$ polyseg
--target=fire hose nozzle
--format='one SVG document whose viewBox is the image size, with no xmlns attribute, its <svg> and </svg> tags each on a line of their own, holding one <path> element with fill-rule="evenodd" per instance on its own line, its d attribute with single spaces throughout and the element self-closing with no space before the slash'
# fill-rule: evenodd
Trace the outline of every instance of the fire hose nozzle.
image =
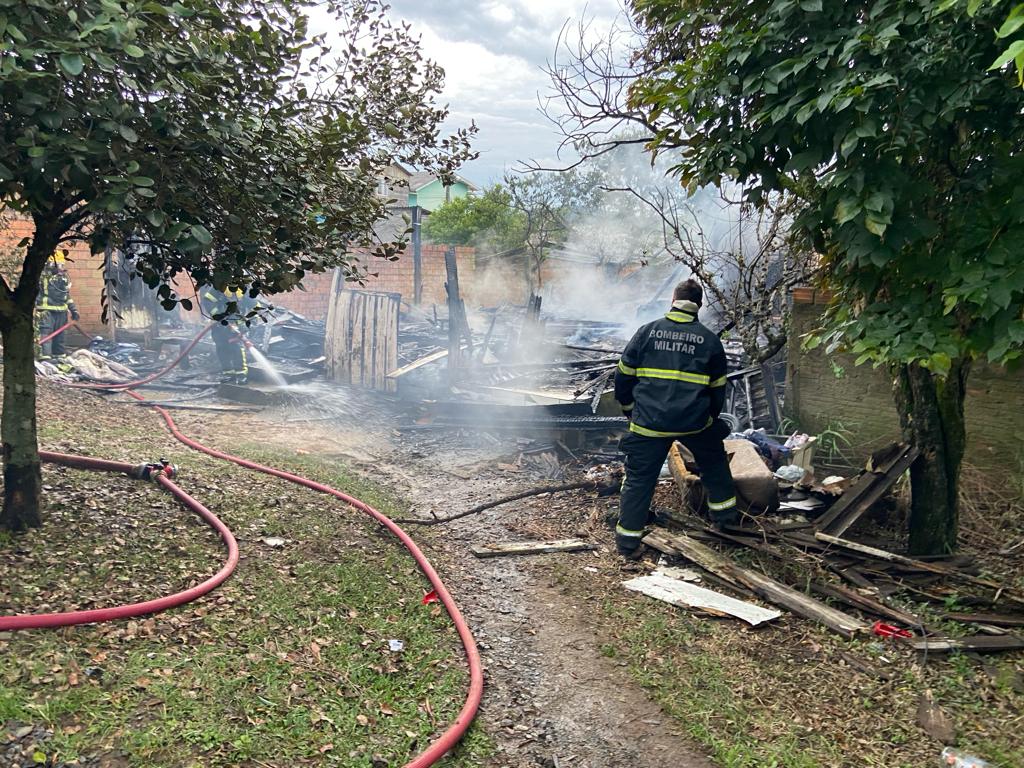
<svg viewBox="0 0 1024 768">
<path fill-rule="evenodd" d="M 159 462 L 151 463 L 143 463 L 134 468 L 132 476 L 140 480 L 156 482 L 159 476 L 163 476 L 169 479 L 173 479 L 178 476 L 179 471 L 176 465 L 172 464 L 165 459 L 161 458 Z"/>
</svg>

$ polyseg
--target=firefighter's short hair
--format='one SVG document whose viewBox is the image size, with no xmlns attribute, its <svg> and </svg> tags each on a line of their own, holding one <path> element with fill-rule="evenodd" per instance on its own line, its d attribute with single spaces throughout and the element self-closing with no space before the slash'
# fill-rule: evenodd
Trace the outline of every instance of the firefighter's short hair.
<svg viewBox="0 0 1024 768">
<path fill-rule="evenodd" d="M 686 300 L 694 302 L 698 305 L 702 305 L 703 291 L 700 285 L 694 279 L 688 279 L 679 283 L 674 289 L 673 298 L 674 301 Z"/>
</svg>

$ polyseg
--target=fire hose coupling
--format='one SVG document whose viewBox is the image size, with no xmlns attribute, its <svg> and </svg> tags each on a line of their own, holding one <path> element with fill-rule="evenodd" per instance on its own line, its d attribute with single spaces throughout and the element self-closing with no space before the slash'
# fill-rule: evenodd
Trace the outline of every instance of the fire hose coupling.
<svg viewBox="0 0 1024 768">
<path fill-rule="evenodd" d="M 178 474 L 178 469 L 176 465 L 172 464 L 165 459 L 161 458 L 157 463 L 143 463 L 134 468 L 132 473 L 132 477 L 142 480 L 156 482 L 158 477 L 163 476 L 169 479 L 174 479 Z"/>
</svg>

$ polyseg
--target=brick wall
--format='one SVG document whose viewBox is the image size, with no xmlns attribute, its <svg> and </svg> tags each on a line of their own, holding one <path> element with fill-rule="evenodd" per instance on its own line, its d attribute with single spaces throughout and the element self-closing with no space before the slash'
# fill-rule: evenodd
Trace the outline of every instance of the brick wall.
<svg viewBox="0 0 1024 768">
<path fill-rule="evenodd" d="M 325 320 L 326 318 L 331 286 L 333 281 L 333 270 L 325 273 L 307 275 L 303 281 L 303 291 L 299 289 L 269 297 L 268 302 L 274 305 L 290 309 L 311 320 Z"/>
<path fill-rule="evenodd" d="M 103 256 L 92 256 L 84 243 L 70 244 L 67 267 L 72 281 L 72 295 L 82 315 L 81 325 L 89 333 L 99 334 L 105 330 L 101 317 L 101 301 Z M 373 258 L 365 263 L 371 274 L 364 286 L 366 290 L 401 293 L 404 301 L 411 302 L 414 294 L 414 264 L 411 250 L 406 250 L 395 263 Z M 304 289 L 270 297 L 270 303 L 291 309 L 313 320 L 325 320 L 334 273 L 307 275 L 303 282 Z M 425 305 L 446 303 L 445 253 L 447 245 L 423 244 L 421 254 L 422 276 L 422 300 Z M 31 222 L 8 215 L 0 219 L 0 261 L 6 274 L 11 274 L 11 265 L 21 266 L 16 243 L 33 232 Z M 456 252 L 461 288 L 469 306 L 478 306 L 474 294 L 475 252 L 472 247 L 457 247 Z M 490 298 L 494 298 L 505 288 L 511 291 L 515 300 L 519 301 L 520 286 L 517 282 L 510 285 L 501 280 L 495 280 L 497 288 L 490 291 Z M 190 297 L 194 294 L 188 279 L 181 275 L 174 285 L 180 296 Z"/>
<path fill-rule="evenodd" d="M 61 245 L 68 252 L 66 267 L 72 283 L 71 295 L 81 315 L 80 325 L 89 333 L 100 333 L 105 329 L 101 319 L 101 294 L 103 286 L 103 256 L 93 256 L 85 243 L 76 242 Z M 4 274 L 9 277 L 19 275 L 24 252 L 18 245 L 23 238 L 32 236 L 33 226 L 30 220 L 15 217 L 5 213 L 0 219 L 0 257 L 2 261 Z M 68 341 L 78 341 L 74 335 Z"/>
<path fill-rule="evenodd" d="M 811 433 L 820 432 L 830 425 L 840 424 L 850 431 L 856 457 L 862 459 L 874 449 L 900 436 L 899 416 L 894 403 L 890 375 L 883 369 L 874 369 L 868 364 L 853 366 L 854 357 L 846 354 L 827 355 L 822 347 L 808 352 L 801 349 L 799 337 L 816 328 L 823 308 L 824 297 L 810 289 L 801 288 L 793 292 L 792 334 L 787 369 L 786 410 L 802 429 Z M 1024 460 L 1024 411 L 1021 407 L 1021 394 L 1024 389 L 1024 370 L 1012 373 L 1000 367 L 977 363 L 969 376 L 965 413 L 968 431 L 968 463 L 988 467 L 997 467 L 1007 473 L 1019 470 Z"/>
<path fill-rule="evenodd" d="M 368 256 L 365 265 L 370 274 L 364 285 L 350 283 L 350 287 L 370 291 L 400 293 L 404 301 L 412 303 L 414 295 L 414 261 L 410 249 L 393 262 Z M 332 273 L 308 276 L 304 281 L 304 289 L 269 297 L 272 304 L 292 309 L 310 319 L 325 321 L 332 282 Z M 445 285 L 446 280 L 445 253 L 447 245 L 423 244 L 421 252 L 422 301 L 425 305 L 446 303 Z M 475 266 L 475 250 L 470 247 L 456 247 L 461 292 L 470 304 Z"/>
</svg>

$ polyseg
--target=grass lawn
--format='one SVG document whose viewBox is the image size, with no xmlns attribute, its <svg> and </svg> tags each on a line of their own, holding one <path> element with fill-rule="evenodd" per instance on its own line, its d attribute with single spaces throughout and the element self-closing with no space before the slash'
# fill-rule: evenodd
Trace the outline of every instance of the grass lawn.
<svg viewBox="0 0 1024 768">
<path fill-rule="evenodd" d="M 938 764 L 944 743 L 926 733 L 917 722 L 920 697 L 928 690 L 954 725 L 956 745 L 1000 768 L 1024 767 L 1024 652 L 972 656 L 962 654 L 922 656 L 895 642 L 870 635 L 848 641 L 812 623 L 790 615 L 755 630 L 736 620 L 697 615 L 625 590 L 620 582 L 637 575 L 609 555 L 596 574 L 582 575 L 577 564 L 565 558 L 545 567 L 571 602 L 581 604 L 603 654 L 619 662 L 708 754 L 723 768 L 922 768 Z M 592 503 L 561 506 L 562 514 L 545 529 L 544 536 L 558 537 L 587 526 L 601 526 L 593 535 L 609 537 L 602 512 Z M 939 619 L 942 608 L 908 604 L 932 625 L 951 632 L 959 626 Z M 751 558 L 750 553 L 730 553 L 738 559 Z M 1000 577 L 1013 584 L 1012 573 Z"/>
<path fill-rule="evenodd" d="M 450 618 L 435 604 L 421 604 L 428 585 L 400 544 L 364 516 L 325 496 L 197 454 L 172 440 L 152 412 L 83 394 L 44 387 L 40 417 L 45 448 L 138 462 L 166 456 L 182 467 L 180 485 L 217 513 L 238 536 L 242 558 L 234 577 L 210 596 L 172 611 L 136 620 L 58 630 L 0 634 L 0 738 L 0 760 L 119 766 L 399 766 L 422 749 L 451 722 L 464 700 L 469 675 Z M 157 487 L 118 477 L 48 467 L 45 471 L 47 520 L 43 529 L 0 541 L 0 611 L 7 613 L 113 605 L 182 589 L 213 573 L 224 556 L 217 537 Z M 402 508 L 387 492 L 349 474 L 341 464 L 315 462 L 229 433 L 217 442 L 223 448 L 331 483 L 393 513 Z M 454 766 L 480 765 L 491 748 L 488 737 L 474 729 L 449 762 Z"/>
</svg>

